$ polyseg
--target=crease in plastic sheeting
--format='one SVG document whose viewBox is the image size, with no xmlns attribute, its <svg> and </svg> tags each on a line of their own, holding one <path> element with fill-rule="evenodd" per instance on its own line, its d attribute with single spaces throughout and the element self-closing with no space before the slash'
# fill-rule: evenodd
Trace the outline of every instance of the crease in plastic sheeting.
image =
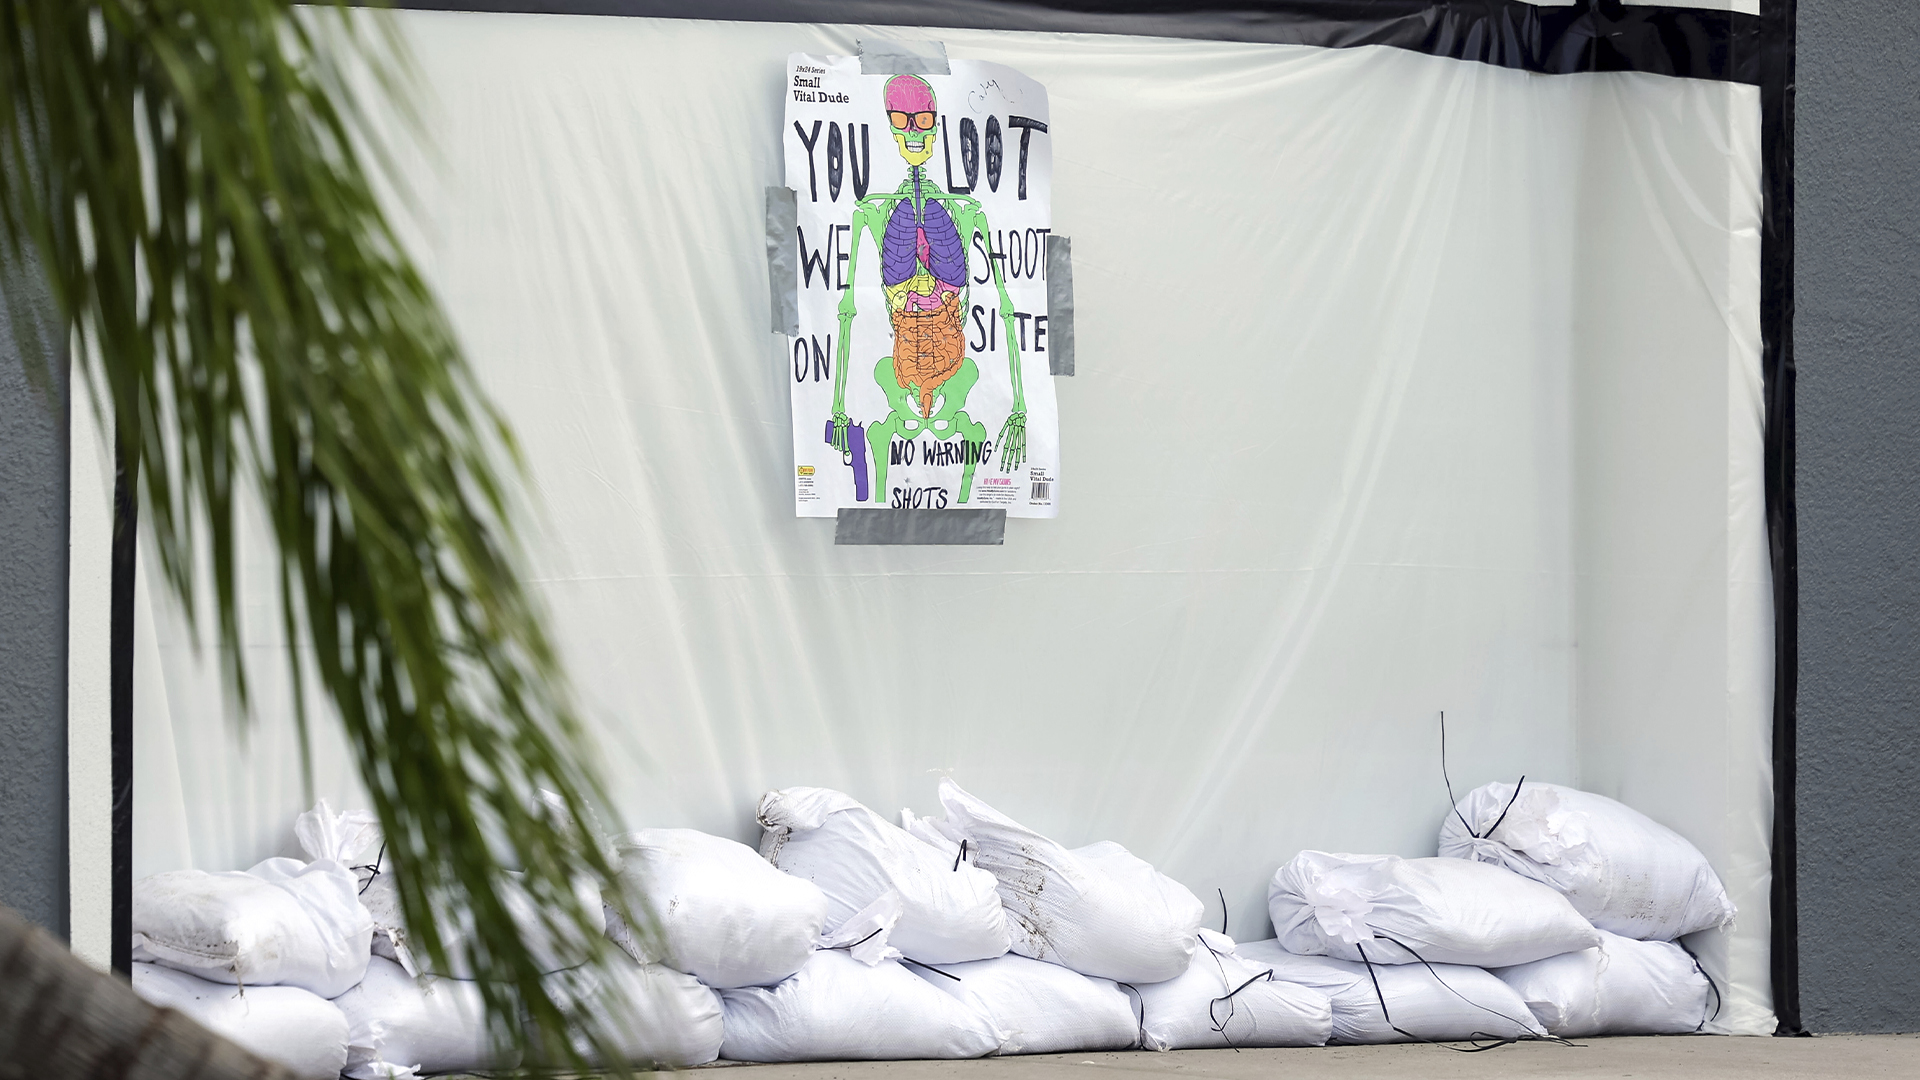
<svg viewBox="0 0 1920 1080">
<path fill-rule="evenodd" d="M 1072 377 L 1075 373 L 1075 347 L 1073 313 L 1074 305 L 1070 238 L 1051 232 L 1047 237 L 1046 272 L 1048 291 L 1048 308 L 1049 366 L 1051 375 Z"/>
<path fill-rule="evenodd" d="M 1003 545 L 1006 519 L 1006 510 L 976 508 L 936 510 L 865 508 L 841 508 L 838 513 L 835 535 L 835 545 Z"/>
<path fill-rule="evenodd" d="M 861 73 L 865 75 L 884 74 L 925 74 L 948 75 L 950 70 L 944 42 L 876 39 L 860 41 Z"/>
<path fill-rule="evenodd" d="M 798 319 L 796 285 L 797 263 L 797 195 L 791 188 L 771 186 L 766 189 L 765 245 L 769 278 L 770 332 L 793 336 L 798 334 Z"/>
</svg>

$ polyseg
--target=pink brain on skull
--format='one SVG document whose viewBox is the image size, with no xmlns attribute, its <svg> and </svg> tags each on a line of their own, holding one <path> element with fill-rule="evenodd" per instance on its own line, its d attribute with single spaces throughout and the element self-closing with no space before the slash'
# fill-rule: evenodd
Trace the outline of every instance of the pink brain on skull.
<svg viewBox="0 0 1920 1080">
<path fill-rule="evenodd" d="M 936 110 L 936 100 L 932 88 L 922 79 L 913 75 L 897 75 L 887 83 L 884 94 L 886 110 L 912 113 Z"/>
</svg>

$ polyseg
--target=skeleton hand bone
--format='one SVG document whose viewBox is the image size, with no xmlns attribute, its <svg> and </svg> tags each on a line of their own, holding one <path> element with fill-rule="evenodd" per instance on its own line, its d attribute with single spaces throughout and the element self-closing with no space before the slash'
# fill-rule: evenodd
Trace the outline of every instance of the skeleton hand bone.
<svg viewBox="0 0 1920 1080">
<path fill-rule="evenodd" d="M 832 417 L 832 444 L 835 449 L 841 452 L 846 462 L 850 464 L 852 449 L 849 444 L 848 434 L 851 422 L 850 416 L 842 411 L 836 411 Z"/>
<path fill-rule="evenodd" d="M 997 443 L 1000 469 L 1003 473 L 1010 472 L 1023 466 L 1027 458 L 1026 447 L 1025 412 L 1010 413 L 1002 429 Z"/>
</svg>

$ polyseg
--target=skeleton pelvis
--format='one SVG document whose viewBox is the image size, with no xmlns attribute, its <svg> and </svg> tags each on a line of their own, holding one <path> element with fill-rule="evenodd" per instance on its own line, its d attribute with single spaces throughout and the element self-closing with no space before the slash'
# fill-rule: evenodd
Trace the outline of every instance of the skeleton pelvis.
<svg viewBox="0 0 1920 1080">
<path fill-rule="evenodd" d="M 948 293 L 939 309 L 923 311 L 894 310 L 892 316 L 895 339 L 894 371 L 898 386 L 904 389 L 917 384 L 922 416 L 930 414 L 937 389 L 957 371 L 965 355 L 963 312 L 956 293 Z"/>
</svg>

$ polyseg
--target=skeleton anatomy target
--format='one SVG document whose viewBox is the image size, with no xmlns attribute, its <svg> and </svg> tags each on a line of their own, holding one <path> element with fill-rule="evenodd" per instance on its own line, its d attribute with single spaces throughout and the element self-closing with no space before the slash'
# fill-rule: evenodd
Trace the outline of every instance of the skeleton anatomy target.
<svg viewBox="0 0 1920 1080">
<path fill-rule="evenodd" d="M 1045 87 L 1001 65 L 954 59 L 949 75 L 862 75 L 860 58 L 793 54 L 789 59 L 783 135 L 787 184 L 796 194 L 798 334 L 790 340 L 797 515 L 833 517 L 842 506 L 912 509 L 1000 508 L 1021 517 L 1055 517 L 1059 498 L 1057 415 L 1049 367 L 1046 250 L 1050 225 L 1051 140 Z"/>
</svg>

